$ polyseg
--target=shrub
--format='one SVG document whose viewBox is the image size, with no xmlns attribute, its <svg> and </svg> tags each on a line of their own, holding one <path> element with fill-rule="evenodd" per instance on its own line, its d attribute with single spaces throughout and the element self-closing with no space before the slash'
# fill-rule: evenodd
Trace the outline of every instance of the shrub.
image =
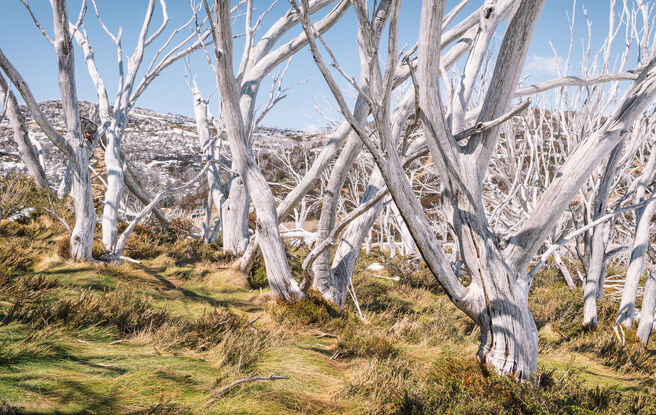
<svg viewBox="0 0 656 415">
<path fill-rule="evenodd" d="M 249 286 L 253 289 L 257 289 L 264 288 L 268 286 L 268 280 L 266 271 L 263 259 L 261 255 L 259 255 L 253 264 L 251 268 L 248 273 L 247 279 Z"/>
<path fill-rule="evenodd" d="M 412 304 L 399 298 L 390 295 L 391 285 L 381 280 L 377 280 L 368 276 L 354 278 L 353 284 L 361 308 L 373 312 L 387 312 L 393 315 L 398 315 L 408 313 L 411 309 Z"/>
<path fill-rule="evenodd" d="M 179 240 L 192 234 L 194 227 L 194 225 L 192 221 L 186 217 L 180 216 L 174 216 L 169 219 L 169 230 L 175 235 L 175 239 Z"/>
<path fill-rule="evenodd" d="M 0 178 L 0 219 L 7 218 L 20 212 L 27 208 L 31 208 L 40 211 L 49 198 L 48 191 L 42 188 L 31 178 L 27 176 L 18 174 L 12 175 Z"/>
<path fill-rule="evenodd" d="M 156 233 L 152 228 L 141 225 L 137 225 L 131 234 L 127 238 L 123 253 L 125 256 L 136 259 L 144 259 L 158 257 L 163 251 L 162 247 L 163 241 L 162 233 Z M 124 227 L 125 227 L 125 224 L 120 224 Z"/>
<path fill-rule="evenodd" d="M 387 336 L 377 332 L 375 328 L 370 325 L 366 326 L 361 323 L 351 322 L 340 333 L 338 338 L 337 347 L 340 353 L 339 356 L 344 358 L 359 357 L 377 357 L 381 358 L 385 357 L 394 356 L 398 353 L 398 349 L 391 343 Z"/>
<path fill-rule="evenodd" d="M 310 290 L 306 299 L 298 300 L 287 302 L 279 299 L 269 304 L 267 310 L 274 320 L 281 323 L 293 326 L 299 325 L 314 326 L 324 326 L 329 324 L 336 320 L 344 320 L 348 318 L 347 314 L 341 311 L 333 304 L 328 302 L 316 291 Z"/>
<path fill-rule="evenodd" d="M 399 256 L 392 258 L 384 254 L 380 254 L 382 264 L 390 276 L 399 277 L 399 283 L 415 288 L 425 289 L 434 293 L 444 292 L 436 279 L 428 268 L 424 261 L 414 261 L 407 257 Z"/>
<path fill-rule="evenodd" d="M 303 272 L 302 265 L 303 261 L 302 259 L 307 255 L 308 251 L 304 248 L 285 244 L 286 257 L 292 277 L 298 281 L 302 278 Z M 255 289 L 264 288 L 268 286 L 268 280 L 264 260 L 260 254 L 255 260 L 249 271 L 247 278 L 250 288 Z"/>
<path fill-rule="evenodd" d="M 373 359 L 363 362 L 356 374 L 345 389 L 346 394 L 365 397 L 367 413 L 387 414 L 434 413 L 481 414 L 617 414 L 622 413 L 649 414 L 656 410 L 656 397 L 608 388 L 585 387 L 575 373 L 567 372 L 562 375 L 538 370 L 531 381 L 517 382 L 514 378 L 492 374 L 485 376 L 476 361 L 446 352 L 431 364 L 423 364 L 401 358 Z"/>
<path fill-rule="evenodd" d="M 34 260 L 30 252 L 17 245 L 11 245 L 3 243 L 0 243 L 0 278 L 4 275 L 11 275 L 27 271 L 32 265 Z"/>
</svg>

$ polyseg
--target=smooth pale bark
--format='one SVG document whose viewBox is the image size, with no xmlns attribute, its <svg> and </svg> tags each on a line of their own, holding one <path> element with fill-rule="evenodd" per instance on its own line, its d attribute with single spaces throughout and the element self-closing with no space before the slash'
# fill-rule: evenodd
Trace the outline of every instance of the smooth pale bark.
<svg viewBox="0 0 656 415">
<path fill-rule="evenodd" d="M 60 181 L 60 183 L 57 189 L 57 198 L 61 200 L 67 196 L 70 193 L 72 185 L 72 177 L 71 166 L 70 162 L 67 162 L 65 170 L 63 175 Z"/>
<path fill-rule="evenodd" d="M 246 136 L 250 137 L 256 125 L 255 106 L 257 95 L 263 79 L 276 67 L 299 51 L 308 43 L 305 34 L 301 33 L 288 42 L 274 49 L 276 43 L 298 23 L 298 17 L 293 13 L 288 13 L 272 24 L 258 42 L 254 43 L 254 33 L 257 28 L 252 26 L 253 3 L 248 4 L 246 14 L 246 39 L 237 77 L 236 78 L 240 88 L 239 104 L 246 131 Z M 224 229 L 224 241 L 227 233 L 228 240 L 241 239 L 245 235 L 248 249 L 243 255 L 240 265 L 240 270 L 245 273 L 249 270 L 259 250 L 259 242 L 257 238 L 257 231 L 249 244 L 248 237 L 248 223 L 244 221 L 230 225 L 230 229 Z M 319 33 L 323 33 L 334 25 L 343 15 L 351 4 L 345 0 L 313 0 L 309 7 L 312 14 L 336 2 L 338 3 L 330 12 L 317 23 L 317 29 Z M 286 216 L 303 197 L 322 172 L 315 169 L 304 176 L 302 185 L 286 199 L 289 203 L 285 206 L 285 202 L 277 209 L 279 221 Z M 249 193 L 240 193 L 233 196 L 232 205 L 248 205 Z M 326 163 L 324 167 L 331 161 L 332 157 L 320 157 Z M 346 128 L 344 135 L 349 132 Z M 244 252 L 243 247 L 239 252 Z"/>
<path fill-rule="evenodd" d="M 651 243 L 649 237 L 651 226 L 651 221 L 656 209 L 656 201 L 652 201 L 642 208 L 636 209 L 636 227 L 631 247 L 631 252 L 629 265 L 627 271 L 616 324 L 621 324 L 629 329 L 632 326 L 635 315 L 635 302 L 640 279 L 643 273 L 645 259 L 645 255 Z"/>
<path fill-rule="evenodd" d="M 370 25 L 368 17 L 369 11 L 361 2 L 355 2 L 354 7 L 359 17 L 358 41 L 360 60 L 360 86 L 365 92 L 371 82 L 369 78 L 373 76 L 380 77 L 380 68 L 375 58 L 382 32 L 386 24 L 393 1 L 381 1 L 373 12 Z M 317 240 L 324 241 L 330 234 L 335 225 L 338 204 L 348 172 L 361 150 L 362 142 L 355 131 L 352 131 L 334 166 L 322 199 L 322 206 L 317 233 Z M 332 276 L 330 261 L 330 250 L 326 250 L 312 263 L 313 277 L 313 287 L 321 293 L 327 300 L 332 301 L 339 305 L 343 305 L 343 296 L 344 282 L 348 282 L 351 278 L 336 280 Z M 369 105 L 361 106 L 356 103 L 356 108 L 361 110 L 353 114 L 356 122 L 362 123 L 369 113 Z M 358 99 L 365 101 L 364 97 L 360 96 Z"/>
<path fill-rule="evenodd" d="M 603 284 L 606 272 L 606 262 L 605 257 L 610 229 L 610 220 L 594 227 L 590 239 L 590 251 L 586 280 L 584 287 L 584 310 L 583 327 L 587 329 L 595 329 L 597 324 L 597 300 L 603 292 Z M 609 157 L 604 170 L 595 197 L 592 215 L 592 220 L 595 221 L 606 214 L 608 202 L 618 163 L 624 147 L 623 142 L 615 147 Z"/>
<path fill-rule="evenodd" d="M 653 56 L 649 63 L 627 90 L 612 112 L 601 127 L 583 139 L 576 149 L 559 170 L 559 173 L 542 196 L 539 203 L 519 230 L 509 239 L 505 254 L 513 263 L 526 267 L 531 259 L 530 253 L 535 252 L 546 238 L 550 229 L 558 220 L 589 176 L 618 143 L 626 138 L 629 130 L 637 118 L 656 95 L 656 60 Z"/>
<path fill-rule="evenodd" d="M 120 80 L 114 106 L 111 110 L 104 82 L 96 66 L 94 52 L 90 45 L 85 28 L 79 23 L 77 27 L 69 23 L 77 42 L 84 53 L 85 61 L 89 74 L 97 92 L 100 117 L 102 124 L 106 125 L 105 162 L 107 173 L 102 223 L 102 239 L 106 250 L 114 257 L 118 251 L 117 246 L 119 210 L 125 186 L 136 189 L 140 187 L 133 178 L 126 179 L 125 158 L 121 148 L 121 143 L 127 123 L 127 116 L 139 97 L 156 77 L 167 67 L 181 58 L 202 47 L 209 33 L 200 33 L 195 30 L 174 47 L 170 45 L 173 36 L 192 23 L 192 19 L 174 32 L 157 52 L 140 82 L 135 83 L 143 60 L 145 48 L 161 35 L 168 23 L 168 16 L 165 0 L 159 0 L 162 10 L 162 23 L 152 34 L 148 35 L 157 0 L 149 0 L 148 5 L 134 51 L 127 61 L 127 70 L 124 69 L 122 42 L 122 30 L 116 35 L 111 34 L 107 28 L 102 26 L 115 43 L 117 51 L 119 76 Z M 168 225 L 168 220 L 156 209 L 155 214 L 162 225 Z M 145 192 L 139 190 L 134 194 L 146 204 Z M 162 53 L 169 47 L 168 53 Z"/>
<path fill-rule="evenodd" d="M 278 205 L 277 210 L 279 221 L 287 217 L 317 181 L 321 175 L 339 153 L 340 147 L 344 140 L 350 135 L 351 127 L 347 122 L 343 122 L 340 126 L 324 146 L 321 152 L 313 162 L 311 167 L 294 189 L 287 194 L 282 202 Z M 259 241 L 256 237 L 250 242 L 240 262 L 240 271 L 246 273 L 250 269 L 259 251 Z M 359 97 L 356 101 L 354 112 L 356 114 L 367 109 L 366 101 Z"/>
<path fill-rule="evenodd" d="M 233 71 L 232 36 L 229 3 L 222 0 L 214 0 L 214 22 L 212 30 L 216 60 L 216 75 L 217 85 L 220 93 L 225 125 L 233 159 L 232 168 L 244 182 L 254 203 L 257 216 L 256 231 L 260 236 L 260 245 L 267 273 L 268 282 L 273 294 L 286 300 L 305 297 L 297 283 L 291 276 L 279 230 L 275 199 L 267 182 L 255 163 L 248 145 L 248 127 L 244 122 L 239 104 L 239 87 Z"/>
<path fill-rule="evenodd" d="M 637 209 L 635 212 L 635 224 L 634 237 L 631 243 L 631 252 L 629 264 L 626 274 L 616 325 L 621 324 L 629 329 L 632 325 L 635 314 L 635 303 L 639 284 L 643 271 L 645 258 L 650 242 L 649 236 L 651 228 L 651 221 L 656 209 L 656 201 L 652 201 L 645 206 Z M 656 172 L 656 157 L 650 156 L 648 161 L 637 180 L 635 202 L 639 203 L 645 201 L 647 188 Z M 654 147 L 652 146 L 651 154 L 653 154 Z"/>
<path fill-rule="evenodd" d="M 347 290 L 352 278 L 356 262 L 360 253 L 362 244 L 369 233 L 377 217 L 384 205 L 382 200 L 377 203 L 368 211 L 353 221 L 349 225 L 339 241 L 333 260 L 331 270 L 330 300 L 339 306 L 343 306 L 346 298 Z M 361 204 L 366 203 L 374 197 L 385 184 L 379 172 L 376 170 L 372 175 L 362 198 Z"/>
<path fill-rule="evenodd" d="M 44 169 L 37 153 L 34 148 L 17 101 L 14 95 L 9 88 L 4 78 L 0 73 L 0 103 L 6 103 L 6 114 L 12 126 L 14 133 L 14 140 L 17 145 L 19 154 L 28 171 L 29 175 L 43 188 L 50 190 L 49 184 Z"/>
<path fill-rule="evenodd" d="M 643 298 L 640 321 L 637 329 L 636 336 L 639 340 L 646 350 L 649 340 L 654 324 L 654 314 L 656 311 L 656 275 L 652 269 L 647 276 Z"/>
<path fill-rule="evenodd" d="M 344 140 L 352 132 L 352 127 L 348 121 L 344 121 L 335 131 L 300 182 L 286 196 L 277 209 L 279 220 L 283 220 L 303 198 L 338 154 L 341 145 Z M 468 39 L 476 34 L 476 27 L 482 7 L 471 14 L 459 24 L 443 34 L 442 45 L 444 47 L 461 37 Z M 259 241 L 254 237 L 250 243 L 240 262 L 240 270 L 245 273 L 250 269 L 259 250 Z M 445 56 L 445 64 L 447 68 L 463 55 L 470 47 L 470 41 L 465 40 L 456 44 Z M 400 85 L 410 77 L 410 72 L 407 66 L 402 66 L 395 75 L 394 87 Z M 359 93 L 353 114 L 357 114 L 362 110 L 361 106 L 367 106 L 366 102 Z M 322 28 L 318 24 L 316 28 L 320 33 Z"/>
<path fill-rule="evenodd" d="M 349 224 L 344 234 L 340 237 L 330 271 L 330 283 L 326 298 L 340 306 L 344 304 L 348 287 L 352 279 L 353 272 L 363 243 L 384 206 L 382 199 L 371 208 Z M 392 122 L 393 126 L 392 133 L 394 140 L 398 143 L 404 125 L 414 107 L 414 94 L 409 91 L 400 105 L 395 111 Z M 380 190 L 384 188 L 385 182 L 377 168 L 372 173 L 360 203 L 360 207 L 370 202 L 373 198 L 378 196 Z M 404 166 L 410 163 L 420 151 L 425 150 L 425 141 L 420 138 L 411 143 L 406 152 L 408 156 L 403 161 Z M 403 221 L 404 230 L 409 231 Z M 395 210 L 397 205 L 393 204 Z"/>
<path fill-rule="evenodd" d="M 219 214 L 215 227 L 220 227 L 221 215 L 223 205 L 225 201 L 225 194 L 221 184 L 219 168 L 213 162 L 208 170 L 206 175 L 208 190 L 208 196 L 206 209 L 206 213 L 203 225 L 203 238 L 206 243 L 213 243 L 217 231 L 212 229 L 211 218 L 212 207 L 215 205 Z M 195 84 L 192 91 L 194 102 L 194 111 L 203 163 L 215 159 L 215 143 L 211 137 L 209 125 L 207 103 L 203 98 L 198 88 Z"/>
<path fill-rule="evenodd" d="M 390 207 L 392 211 L 400 233 L 401 241 L 402 254 L 405 256 L 410 256 L 416 252 L 416 247 L 411 235 L 407 226 L 403 220 L 402 216 L 395 203 L 392 203 Z"/>
<path fill-rule="evenodd" d="M 566 266 L 563 261 L 559 253 L 556 250 L 553 254 L 554 261 L 564 278 L 570 290 L 575 290 L 576 286 L 571 274 Z"/>
<path fill-rule="evenodd" d="M 228 185 L 228 197 L 222 207 L 221 215 L 223 223 L 222 227 L 223 243 L 223 251 L 235 255 L 239 255 L 244 252 L 248 244 L 248 226 L 249 200 L 247 191 L 241 178 L 235 175 L 231 179 Z"/>
<path fill-rule="evenodd" d="M 66 137 L 72 156 L 68 157 L 72 164 L 72 194 L 74 201 L 76 217 L 70 240 L 70 251 L 73 258 L 83 260 L 92 258 L 92 247 L 96 216 L 94 207 L 90 176 L 88 165 L 89 155 L 89 148 L 82 135 L 75 81 L 75 68 L 73 46 L 68 29 L 69 24 L 65 0 L 52 0 L 55 38 L 55 50 L 58 58 L 59 76 L 59 84 L 66 129 Z"/>
<path fill-rule="evenodd" d="M 64 119 L 67 130 L 65 136 L 59 133 L 47 119 L 39 107 L 28 85 L 17 70 L 0 50 L 0 66 L 12 83 L 18 89 L 37 123 L 51 142 L 66 155 L 69 161 L 75 212 L 75 223 L 71 233 L 70 244 L 70 251 L 73 258 L 80 260 L 92 259 L 92 246 L 95 223 L 95 213 L 88 165 L 90 150 L 93 146 L 83 138 L 82 134 L 75 86 L 73 49 L 68 32 L 68 25 L 66 5 L 64 0 L 52 0 L 55 35 L 55 40 L 54 44 L 58 62 L 60 91 L 62 102 Z"/>
<path fill-rule="evenodd" d="M 341 192 L 349 171 L 353 163 L 357 157 L 362 147 L 362 143 L 356 134 L 352 133 L 349 137 L 346 144 L 336 162 L 329 179 L 322 198 L 322 205 L 317 232 L 317 239 L 322 240 L 326 239 L 335 225 L 337 214 L 338 203 L 341 196 Z M 339 305 L 343 305 L 343 299 L 341 302 L 335 301 L 335 296 L 331 293 L 333 289 L 340 290 L 340 288 L 333 287 L 331 274 L 330 257 L 330 250 L 325 250 L 312 264 L 314 277 L 312 287 L 321 293 L 323 297 Z M 360 122 L 365 117 L 361 117 Z"/>
<path fill-rule="evenodd" d="M 123 194 L 124 184 L 124 175 L 123 162 L 120 157 L 122 133 L 116 130 L 124 130 L 124 124 L 123 128 L 116 126 L 114 122 L 114 126 L 107 131 L 107 143 L 104 160 L 106 169 L 106 180 L 107 186 L 104 197 L 102 221 L 102 240 L 106 250 L 110 252 L 115 251 L 118 234 L 119 209 Z"/>
<path fill-rule="evenodd" d="M 462 257 L 472 275 L 472 283 L 468 288 L 467 303 L 463 309 L 477 321 L 481 329 L 481 343 L 477 355 L 482 364 L 490 366 L 500 373 L 513 373 L 526 379 L 537 367 L 537 329 L 528 307 L 528 284 L 525 268 L 512 267 L 502 255 L 494 235 L 485 220 L 481 189 L 488 164 L 496 146 L 499 128 L 493 128 L 471 137 L 464 151 L 460 151 L 446 128 L 440 101 L 438 79 L 434 74 L 439 68 L 435 58 L 439 46 L 430 41 L 438 35 L 436 24 L 441 13 L 440 5 L 424 3 L 420 33 L 418 76 L 420 87 L 420 100 L 424 114 L 423 120 L 429 149 L 438 166 L 443 185 L 446 216 L 454 219 L 452 224 L 459 243 Z M 529 44 L 543 1 L 522 1 L 506 30 L 490 84 L 478 121 L 483 122 L 500 117 L 507 111 L 521 72 Z M 402 199 L 398 199 L 397 204 L 411 231 L 416 234 L 408 220 L 410 216 L 404 212 Z M 415 236 L 419 250 L 424 249 Z"/>
</svg>

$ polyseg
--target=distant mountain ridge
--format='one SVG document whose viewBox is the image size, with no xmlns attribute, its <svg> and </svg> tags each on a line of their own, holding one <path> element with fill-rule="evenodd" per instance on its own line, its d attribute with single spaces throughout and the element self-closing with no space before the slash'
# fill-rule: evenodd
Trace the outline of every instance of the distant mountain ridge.
<svg viewBox="0 0 656 415">
<path fill-rule="evenodd" d="M 130 165 L 138 175 L 142 185 L 152 193 L 164 188 L 178 185 L 192 178 L 202 167 L 195 119 L 186 116 L 160 113 L 148 109 L 134 108 L 130 113 L 122 145 Z M 321 146 L 327 139 L 325 135 L 263 127 L 256 130 L 253 139 L 254 151 L 260 155 L 298 146 L 300 141 L 312 147 Z M 25 107 L 21 106 L 31 138 L 39 142 L 43 150 L 47 175 L 51 185 L 57 187 L 65 171 L 65 160 L 63 154 L 53 146 L 34 121 Z M 17 147 L 13 139 L 13 129 L 6 117 L 0 124 L 0 175 L 27 172 L 17 152 Z M 65 129 L 60 100 L 48 100 L 40 103 L 41 110 L 57 129 L 63 132 Z M 102 149 L 97 149 L 92 160 L 92 166 L 97 167 L 96 171 L 104 180 Z M 86 117 L 93 103 L 86 101 L 80 101 L 80 114 Z M 228 142 L 223 141 L 222 157 L 229 155 Z M 192 187 L 185 194 L 197 192 L 204 180 Z M 177 200 L 184 195 L 176 195 Z"/>
</svg>

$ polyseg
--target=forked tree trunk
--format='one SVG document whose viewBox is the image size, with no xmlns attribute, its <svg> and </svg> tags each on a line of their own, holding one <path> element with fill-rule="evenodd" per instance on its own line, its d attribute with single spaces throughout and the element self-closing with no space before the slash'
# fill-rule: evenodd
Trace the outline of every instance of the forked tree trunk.
<svg viewBox="0 0 656 415">
<path fill-rule="evenodd" d="M 225 197 L 220 178 L 220 171 L 216 164 L 212 164 L 208 169 L 206 175 L 208 190 L 206 213 L 203 225 L 203 238 L 206 243 L 210 243 L 214 242 L 218 229 L 221 225 L 221 215 Z M 207 103 L 203 98 L 195 83 L 192 90 L 194 102 L 194 111 L 199 141 L 203 162 L 209 162 L 215 160 L 215 143 L 210 134 Z M 216 206 L 219 217 L 216 221 L 216 225 L 212 229 L 211 219 L 213 206 Z"/>
<path fill-rule="evenodd" d="M 217 85 L 220 92 L 226 130 L 233 158 L 232 169 L 242 178 L 255 206 L 257 218 L 256 231 L 260 239 L 260 245 L 267 273 L 268 282 L 274 296 L 288 300 L 305 297 L 297 282 L 291 276 L 280 234 L 275 198 L 265 178 L 255 163 L 247 141 L 249 126 L 245 125 L 239 103 L 239 87 L 234 74 L 232 52 L 232 37 L 229 1 L 214 0 L 214 19 L 210 18 L 216 59 L 216 75 Z M 207 8 L 208 16 L 211 11 Z"/>
<path fill-rule="evenodd" d="M 223 251 L 235 255 L 239 255 L 243 253 L 248 244 L 248 223 L 249 203 L 248 194 L 243 182 L 239 176 L 233 176 L 228 185 L 228 197 L 222 207 L 221 215 L 222 217 L 222 231 Z"/>
<path fill-rule="evenodd" d="M 356 262 L 360 253 L 362 244 L 371 230 L 376 218 L 384 206 L 382 199 L 376 205 L 356 219 L 349 225 L 339 241 L 332 264 L 331 273 L 331 289 L 327 298 L 339 306 L 343 306 L 346 299 L 347 290 L 352 278 Z M 384 186 L 384 181 L 377 169 L 371 177 L 362 199 L 361 204 L 365 203 L 375 196 L 378 191 Z"/>
<path fill-rule="evenodd" d="M 55 36 L 54 47 L 56 53 L 58 65 L 58 80 L 66 131 L 65 137 L 56 130 L 41 111 L 34 97 L 27 84 L 22 77 L 0 50 L 0 66 L 11 81 L 18 89 L 36 121 L 53 144 L 66 155 L 71 166 L 75 212 L 75 224 L 72 230 L 70 242 L 70 251 L 73 258 L 81 260 L 92 259 L 92 246 L 95 224 L 95 214 L 88 166 L 90 145 L 82 136 L 79 109 L 75 81 L 75 68 L 73 47 L 68 29 L 69 22 L 65 0 L 52 0 L 53 22 Z"/>
<path fill-rule="evenodd" d="M 643 301 L 642 305 L 641 316 L 636 335 L 643 346 L 646 349 L 649 342 L 649 339 L 654 326 L 654 314 L 656 310 L 656 276 L 653 270 L 649 271 L 645 285 L 645 290 L 643 296 Z"/>
<path fill-rule="evenodd" d="M 337 214 L 338 203 L 341 196 L 341 191 L 351 166 L 360 152 L 362 144 L 356 133 L 351 133 L 331 173 L 329 181 L 322 198 L 322 206 L 317 233 L 317 237 L 320 241 L 328 238 L 335 225 Z M 320 292 L 325 299 L 335 302 L 339 306 L 343 305 L 343 294 L 340 302 L 339 295 L 335 295 L 335 291 L 340 293 L 344 287 L 339 283 L 340 287 L 335 287 L 331 271 L 330 256 L 331 251 L 327 249 L 316 259 L 312 265 L 314 277 L 312 287 Z"/>
</svg>

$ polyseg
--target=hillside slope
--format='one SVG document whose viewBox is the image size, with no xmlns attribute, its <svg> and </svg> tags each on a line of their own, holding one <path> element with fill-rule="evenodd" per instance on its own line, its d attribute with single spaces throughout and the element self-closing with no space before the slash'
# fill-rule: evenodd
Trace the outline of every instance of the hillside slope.
<svg viewBox="0 0 656 415">
<path fill-rule="evenodd" d="M 360 261 L 354 285 L 365 318 L 362 322 L 351 303 L 342 313 L 314 298 L 290 305 L 274 302 L 266 289 L 251 289 L 243 277 L 233 271 L 216 246 L 205 246 L 194 240 L 169 237 L 153 241 L 150 228 L 140 227 L 129 244 L 144 253 L 143 263 L 118 265 L 84 264 L 63 260 L 65 233 L 57 222 L 43 214 L 24 224 L 0 221 L 0 406 L 0 413 L 244 414 L 407 413 L 653 413 L 656 409 L 653 373 L 656 363 L 653 343 L 647 353 L 630 344 L 623 348 L 606 327 L 592 334 L 580 331 L 581 293 L 570 293 L 555 272 L 547 270 L 536 280 L 531 307 L 540 331 L 540 375 L 533 384 L 516 385 L 511 379 L 483 374 L 474 358 L 479 330 L 449 302 L 425 269 L 413 270 L 404 261 L 375 255 Z M 241 378 L 280 375 L 288 379 L 243 383 L 216 397 L 217 390 Z M 387 275 L 400 276 L 400 282 L 377 278 L 366 267 L 372 261 L 384 262 Z M 602 302 L 600 320 L 610 322 L 615 304 Z M 304 255 L 297 251 L 292 262 Z"/>
</svg>

